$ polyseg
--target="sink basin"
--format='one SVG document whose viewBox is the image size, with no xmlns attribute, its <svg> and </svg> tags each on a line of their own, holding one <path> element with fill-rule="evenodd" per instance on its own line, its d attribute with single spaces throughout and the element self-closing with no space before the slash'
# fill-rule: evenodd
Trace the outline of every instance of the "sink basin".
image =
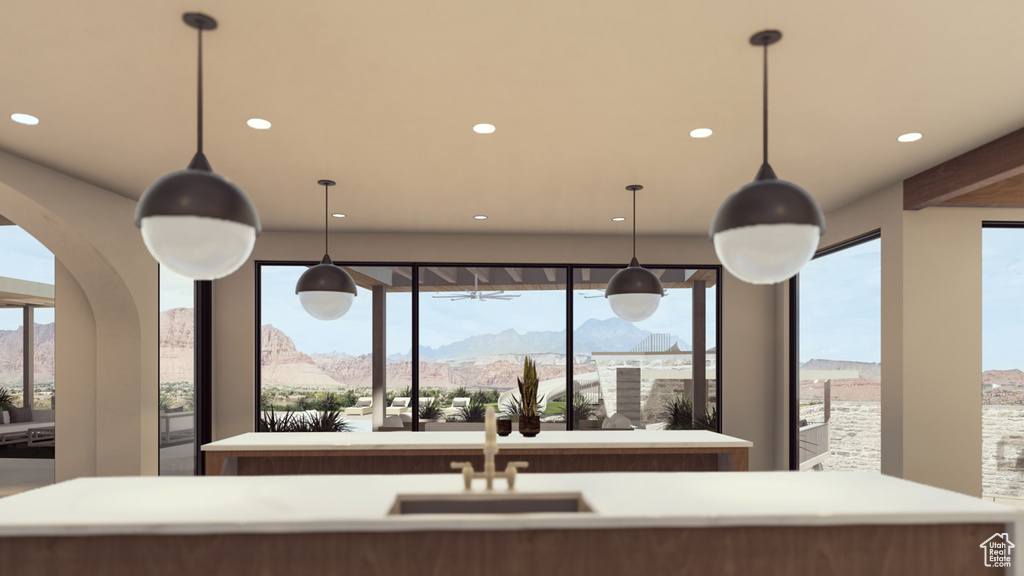
<svg viewBox="0 0 1024 576">
<path fill-rule="evenodd" d="M 548 493 L 497 493 L 417 494 L 398 494 L 389 515 L 427 514 L 510 514 L 533 513 L 569 513 L 592 512 L 580 492 Z"/>
</svg>

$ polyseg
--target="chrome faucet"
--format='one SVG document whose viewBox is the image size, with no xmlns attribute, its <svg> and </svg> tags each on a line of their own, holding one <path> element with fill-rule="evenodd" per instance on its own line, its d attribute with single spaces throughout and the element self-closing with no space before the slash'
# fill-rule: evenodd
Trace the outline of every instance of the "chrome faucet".
<svg viewBox="0 0 1024 576">
<path fill-rule="evenodd" d="M 502 472 L 495 472 L 494 456 L 498 453 L 496 418 L 493 405 L 486 408 L 485 423 L 484 464 L 484 472 L 476 472 L 470 462 L 451 462 L 452 469 L 461 469 L 466 492 L 472 492 L 472 479 L 482 478 L 486 480 L 486 492 L 493 492 L 493 483 L 495 478 L 505 478 L 508 484 L 508 491 L 513 491 L 518 468 L 527 468 L 529 464 L 524 461 L 516 461 L 507 463 L 506 469 Z"/>
</svg>

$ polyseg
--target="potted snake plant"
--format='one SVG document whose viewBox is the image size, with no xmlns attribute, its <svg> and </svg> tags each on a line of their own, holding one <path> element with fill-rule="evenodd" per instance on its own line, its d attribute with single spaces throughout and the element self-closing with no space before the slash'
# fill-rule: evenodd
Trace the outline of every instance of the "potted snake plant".
<svg viewBox="0 0 1024 576">
<path fill-rule="evenodd" d="M 535 437 L 540 431 L 540 419 L 537 412 L 538 402 L 537 396 L 539 381 L 537 377 L 536 363 L 527 356 L 524 362 L 523 377 L 517 379 L 520 394 L 519 413 L 519 431 L 524 437 Z"/>
</svg>

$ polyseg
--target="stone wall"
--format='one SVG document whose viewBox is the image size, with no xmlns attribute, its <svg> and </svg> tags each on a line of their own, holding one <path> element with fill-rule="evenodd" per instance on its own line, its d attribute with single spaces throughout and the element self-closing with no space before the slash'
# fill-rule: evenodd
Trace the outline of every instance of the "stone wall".
<svg viewBox="0 0 1024 576">
<path fill-rule="evenodd" d="M 983 427 L 982 468 L 983 495 L 1024 497 L 1024 406 L 983 405 L 982 409 Z M 880 470 L 880 404 L 873 402 L 853 402 L 833 401 L 830 425 L 830 441 L 831 455 L 823 464 L 824 470 Z M 801 417 L 811 422 L 823 422 L 823 404 L 801 407 Z M 936 453 L 941 458 L 941 450 Z"/>
<path fill-rule="evenodd" d="M 675 370 L 690 376 L 691 356 L 689 352 L 675 354 L 667 353 L 639 353 L 599 354 L 592 357 L 596 364 L 603 399 L 608 415 L 622 411 L 618 405 L 618 374 L 620 369 L 631 368 L 640 370 L 640 414 L 634 414 L 635 406 L 627 408 L 634 415 L 630 416 L 634 424 L 644 426 L 656 421 L 655 415 L 660 413 L 664 408 L 664 395 L 655 390 L 657 381 L 673 382 L 683 380 L 672 377 L 671 372 Z M 715 381 L 713 377 L 717 360 L 715 354 L 707 353 L 706 364 L 708 371 L 708 403 L 715 402 Z"/>
<path fill-rule="evenodd" d="M 854 402 L 832 401 L 829 429 L 829 443 L 831 454 L 822 464 L 824 470 L 850 471 L 855 470 L 880 472 L 881 454 L 880 446 L 881 414 L 880 404 L 876 402 Z M 801 407 L 801 417 L 811 423 L 824 421 L 824 404 L 814 404 Z"/>
<path fill-rule="evenodd" d="M 983 426 L 982 467 L 983 495 L 1024 496 L 1024 406 L 1008 406 L 984 405 L 982 414 Z"/>
</svg>

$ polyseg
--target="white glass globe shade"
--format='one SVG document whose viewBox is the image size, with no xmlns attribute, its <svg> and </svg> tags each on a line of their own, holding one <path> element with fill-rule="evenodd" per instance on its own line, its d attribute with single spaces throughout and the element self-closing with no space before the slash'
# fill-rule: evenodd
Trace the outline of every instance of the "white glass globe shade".
<svg viewBox="0 0 1024 576">
<path fill-rule="evenodd" d="M 355 295 L 349 292 L 329 291 L 303 291 L 298 293 L 301 305 L 312 317 L 322 320 L 334 320 L 344 315 L 351 308 Z"/>
<path fill-rule="evenodd" d="M 813 256 L 818 245 L 821 233 L 817 225 L 805 224 L 760 224 L 730 229 L 714 234 L 714 244 L 717 256 L 727 270 L 739 279 L 752 284 L 771 284 L 781 282 L 795 276 Z"/>
<path fill-rule="evenodd" d="M 149 251 L 160 264 L 181 275 L 196 280 L 213 280 L 221 278 L 235 271 L 249 258 L 256 239 L 256 230 L 251 226 L 237 222 L 209 217 L 174 215 L 176 216 L 150 216 L 142 219 L 140 225 L 143 240 Z"/>
<path fill-rule="evenodd" d="M 658 294 L 644 293 L 626 293 L 610 295 L 607 298 L 612 311 L 620 318 L 629 322 L 637 322 L 649 318 L 657 310 L 662 296 Z"/>
</svg>

